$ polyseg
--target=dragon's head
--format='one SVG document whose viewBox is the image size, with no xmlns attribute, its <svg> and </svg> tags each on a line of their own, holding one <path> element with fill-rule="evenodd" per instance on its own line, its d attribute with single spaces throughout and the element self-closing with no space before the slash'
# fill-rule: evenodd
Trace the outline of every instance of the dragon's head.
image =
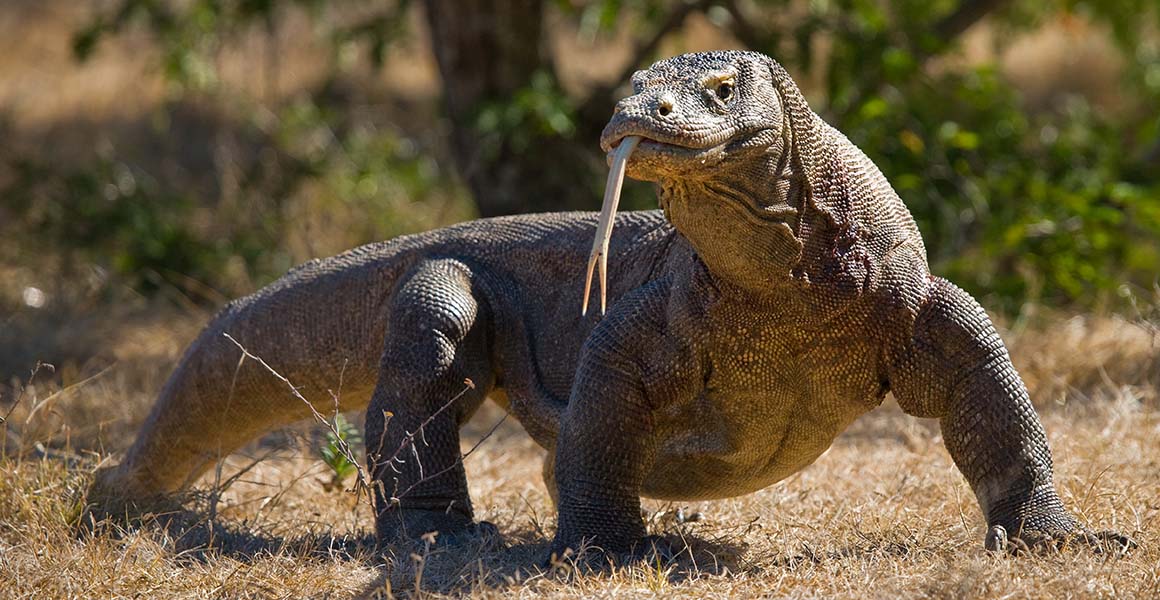
<svg viewBox="0 0 1160 600">
<path fill-rule="evenodd" d="M 633 94 L 619 102 L 601 137 L 601 148 L 610 153 L 627 136 L 638 136 L 642 138 L 628 166 L 628 176 L 638 179 L 661 182 L 672 179 L 704 181 L 714 178 L 716 168 L 741 163 L 787 150 L 791 127 L 783 95 L 784 71 L 769 58 L 754 52 L 719 51 L 681 55 L 658 62 L 646 70 L 636 72 L 632 78 Z"/>
<path fill-rule="evenodd" d="M 632 75 L 633 94 L 619 102 L 601 137 L 601 147 L 608 153 L 612 169 L 589 271 L 598 259 L 606 261 L 607 241 L 623 174 L 659 184 L 661 205 L 670 221 L 691 242 L 710 269 L 723 277 L 748 286 L 765 286 L 784 277 L 800 257 L 801 243 L 793 234 L 800 213 L 802 199 L 811 187 L 820 119 L 810 110 L 796 85 L 779 63 L 757 52 L 718 51 L 682 55 L 661 61 Z"/>
</svg>

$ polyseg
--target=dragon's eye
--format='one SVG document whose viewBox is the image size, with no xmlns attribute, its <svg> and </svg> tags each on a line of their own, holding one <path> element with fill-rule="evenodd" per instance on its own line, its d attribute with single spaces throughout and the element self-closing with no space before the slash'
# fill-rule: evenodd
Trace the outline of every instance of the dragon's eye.
<svg viewBox="0 0 1160 600">
<path fill-rule="evenodd" d="M 715 91 L 717 98 L 723 101 L 727 101 L 732 98 L 734 91 L 734 85 L 730 82 L 722 82 L 717 87 Z"/>
</svg>

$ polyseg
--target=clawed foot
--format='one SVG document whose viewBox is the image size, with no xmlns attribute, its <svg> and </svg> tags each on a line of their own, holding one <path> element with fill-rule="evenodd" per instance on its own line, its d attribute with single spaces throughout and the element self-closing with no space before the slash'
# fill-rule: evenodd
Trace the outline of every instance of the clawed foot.
<svg viewBox="0 0 1160 600">
<path fill-rule="evenodd" d="M 686 545 L 673 542 L 662 536 L 649 535 L 641 538 L 626 551 L 617 552 L 606 550 L 597 546 L 582 545 L 578 550 L 555 544 L 548 558 L 540 564 L 546 570 L 558 569 L 571 570 L 576 567 L 581 567 L 589 570 L 598 571 L 614 566 L 625 566 L 637 563 L 656 563 L 667 564 L 688 550 Z"/>
<path fill-rule="evenodd" d="M 470 516 L 460 513 L 435 510 L 411 509 L 397 509 L 380 515 L 377 524 L 379 544 L 405 543 L 411 540 L 420 540 L 432 547 L 453 547 L 469 545 L 479 545 L 484 549 L 497 549 L 503 547 L 504 541 L 497 527 L 492 523 L 485 521 L 474 522 Z"/>
<path fill-rule="evenodd" d="M 472 544 L 479 544 L 483 550 L 500 549 L 504 547 L 505 542 L 496 525 L 487 521 L 480 521 L 466 528 L 444 533 L 436 531 L 425 534 L 420 537 L 434 546 L 457 547 Z"/>
<path fill-rule="evenodd" d="M 467 547 L 471 546 L 475 547 L 480 551 L 487 551 L 500 550 L 505 546 L 505 542 L 497 527 L 491 523 L 484 520 L 461 528 L 446 530 L 435 529 L 419 535 L 416 539 L 424 543 L 429 550 Z"/>
<path fill-rule="evenodd" d="M 1137 543 L 1130 538 L 1115 531 L 1090 532 L 1082 530 L 1066 531 L 1051 531 L 1021 530 L 1017 536 L 1011 536 L 1002 525 L 994 525 L 988 531 L 985 541 L 985 547 L 988 551 L 1014 554 L 1056 552 L 1070 548 L 1084 546 L 1089 548 L 1096 554 L 1110 553 L 1116 555 L 1126 554 L 1137 547 Z"/>
</svg>

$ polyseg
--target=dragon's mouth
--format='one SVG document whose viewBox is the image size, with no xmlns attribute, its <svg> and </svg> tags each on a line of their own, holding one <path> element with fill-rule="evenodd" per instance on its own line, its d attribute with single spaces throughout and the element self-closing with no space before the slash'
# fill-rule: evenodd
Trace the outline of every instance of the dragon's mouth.
<svg viewBox="0 0 1160 600">
<path fill-rule="evenodd" d="M 625 139 L 632 137 L 640 138 L 639 146 L 636 152 L 640 154 L 647 153 L 651 154 L 672 153 L 691 153 L 712 148 L 717 144 L 701 145 L 694 145 L 656 132 L 640 131 L 631 129 L 602 140 L 602 146 L 610 157 Z"/>
<path fill-rule="evenodd" d="M 651 146 L 665 148 L 698 149 L 696 146 L 670 141 L 666 141 L 662 138 L 654 137 L 644 133 L 636 133 L 632 134 L 626 134 L 613 140 L 610 145 L 611 150 L 615 150 L 627 137 L 637 137 L 641 138 L 640 143 L 644 146 Z"/>
<path fill-rule="evenodd" d="M 768 133 L 769 129 L 762 127 L 749 130 L 735 131 L 724 130 L 708 136 L 702 136 L 700 143 L 692 143 L 655 131 L 646 131 L 633 127 L 611 135 L 606 135 L 601 144 L 606 153 L 610 166 L 615 152 L 627 138 L 639 138 L 639 142 L 633 154 L 637 159 L 647 158 L 679 164 L 683 162 L 695 162 L 703 166 L 712 157 L 724 158 L 732 149 L 744 146 L 753 139 Z"/>
<path fill-rule="evenodd" d="M 588 262 L 583 298 L 582 315 L 587 312 L 594 269 L 599 265 L 599 280 L 602 315 L 606 307 L 606 285 L 607 257 L 611 233 L 629 157 L 635 154 L 638 158 L 672 162 L 693 161 L 703 168 L 715 156 L 719 161 L 733 148 L 741 148 L 770 130 L 762 128 L 744 132 L 720 132 L 707 138 L 709 144 L 693 146 L 678 142 L 667 136 L 640 131 L 636 128 L 626 128 L 621 131 L 604 135 L 600 145 L 608 154 L 610 171 L 606 186 L 595 238 Z M 769 218 L 768 215 L 757 213 L 761 218 Z"/>
</svg>

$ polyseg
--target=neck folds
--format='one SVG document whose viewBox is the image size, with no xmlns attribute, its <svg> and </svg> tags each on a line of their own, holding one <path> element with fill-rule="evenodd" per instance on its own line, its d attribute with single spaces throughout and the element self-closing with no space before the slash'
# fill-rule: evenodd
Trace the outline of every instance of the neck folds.
<svg viewBox="0 0 1160 600">
<path fill-rule="evenodd" d="M 660 192 L 662 205 L 670 222 L 691 244 L 714 277 L 752 294 L 767 295 L 775 293 L 791 281 L 791 272 L 801 259 L 803 245 L 795 235 L 803 194 L 800 179 L 794 176 L 784 164 L 769 164 L 756 169 L 741 169 L 701 181 L 669 181 L 662 184 Z"/>
</svg>

